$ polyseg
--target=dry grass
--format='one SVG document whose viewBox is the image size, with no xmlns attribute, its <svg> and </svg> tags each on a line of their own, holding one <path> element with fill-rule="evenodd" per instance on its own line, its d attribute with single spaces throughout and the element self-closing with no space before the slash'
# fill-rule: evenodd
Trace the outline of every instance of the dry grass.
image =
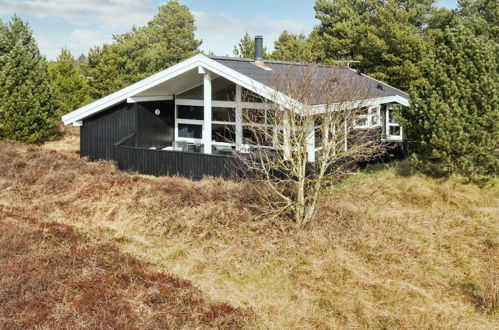
<svg viewBox="0 0 499 330">
<path fill-rule="evenodd" d="M 113 243 L 99 243 L 91 242 L 68 225 L 52 222 L 41 222 L 26 215 L 24 210 L 0 206 L 0 329 L 52 328 L 145 329 L 215 327 L 230 329 L 240 328 L 250 315 L 225 303 L 209 303 L 191 283 L 168 274 L 148 270 L 148 264 L 120 252 Z"/>
<path fill-rule="evenodd" d="M 498 312 L 498 236 L 499 190 L 496 183 L 485 188 L 461 184 L 455 179 L 439 181 L 419 175 L 400 177 L 394 168 L 360 174 L 323 196 L 323 206 L 314 225 L 302 231 L 283 221 L 259 217 L 258 202 L 250 183 L 235 183 L 212 179 L 195 182 L 180 178 L 157 178 L 119 172 L 109 162 L 91 163 L 78 159 L 73 141 L 67 139 L 40 147 L 26 146 L 6 142 L 0 143 L 0 205 L 40 219 L 75 226 L 92 240 L 119 246 L 120 250 L 155 265 L 155 271 L 168 271 L 195 284 L 213 301 L 222 301 L 237 307 L 249 308 L 257 315 L 251 326 L 266 328 L 495 328 L 499 327 Z"/>
</svg>

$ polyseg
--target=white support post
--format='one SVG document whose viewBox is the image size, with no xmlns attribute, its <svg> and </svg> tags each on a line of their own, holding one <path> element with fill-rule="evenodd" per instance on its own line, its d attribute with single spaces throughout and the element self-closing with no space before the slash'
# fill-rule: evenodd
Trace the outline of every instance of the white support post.
<svg viewBox="0 0 499 330">
<path fill-rule="evenodd" d="M 203 133 L 202 139 L 204 147 L 204 154 L 212 154 L 212 96 L 211 73 L 205 70 L 203 84 L 204 88 L 204 96 L 203 100 L 204 110 Z"/>
<path fill-rule="evenodd" d="M 344 150 L 345 152 L 348 151 L 348 140 L 347 142 L 348 134 L 348 130 L 347 119 L 345 119 L 344 122 Z"/>
<path fill-rule="evenodd" d="M 332 140 L 333 146 L 333 155 L 336 155 L 337 140 L 336 131 L 336 122 L 333 122 L 332 130 L 333 142 Z M 329 141 L 329 129 L 326 133 L 327 137 L 327 140 L 325 141 Z"/>
<path fill-rule="evenodd" d="M 284 158 L 287 160 L 291 159 L 291 149 L 290 136 L 290 132 L 289 115 L 286 109 L 280 109 L 280 111 L 284 111 L 283 116 L 283 144 Z"/>
<path fill-rule="evenodd" d="M 235 126 L 236 134 L 235 139 L 236 145 L 236 149 L 239 150 L 243 142 L 242 135 L 243 137 L 242 122 L 243 118 L 242 109 L 242 88 L 241 86 L 236 84 L 236 91 L 235 100 L 236 104 L 235 113 L 236 128 Z"/>
<path fill-rule="evenodd" d="M 307 133 L 306 141 L 307 151 L 308 161 L 310 162 L 314 162 L 315 160 L 315 127 L 313 118 L 308 118 Z"/>
<path fill-rule="evenodd" d="M 385 137 L 388 139 L 390 135 L 390 129 L 389 125 L 390 121 L 389 115 L 390 117 L 390 106 L 388 105 L 386 106 L 385 107 Z"/>
</svg>

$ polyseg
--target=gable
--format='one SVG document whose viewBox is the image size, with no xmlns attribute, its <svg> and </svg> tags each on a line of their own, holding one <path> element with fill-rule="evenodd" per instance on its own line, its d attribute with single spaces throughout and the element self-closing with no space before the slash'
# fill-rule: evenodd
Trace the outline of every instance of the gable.
<svg viewBox="0 0 499 330">
<path fill-rule="evenodd" d="M 273 95 L 278 95 L 277 102 L 292 101 L 287 97 L 258 82 L 215 61 L 202 54 L 198 54 L 188 59 L 151 76 L 96 101 L 67 114 L 62 117 L 64 124 L 70 124 L 82 120 L 107 109 L 121 102 L 125 102 L 128 98 L 139 97 L 171 97 L 175 94 L 183 92 L 182 88 L 187 89 L 193 87 L 202 82 L 202 75 L 198 73 L 198 68 L 202 67 L 214 73 L 215 77 L 222 77 L 264 97 L 269 98 Z M 165 93 L 165 86 L 171 87 Z M 168 93 L 173 93 L 170 95 L 165 95 Z"/>
<path fill-rule="evenodd" d="M 214 80 L 216 84 L 218 76 L 225 79 L 265 98 L 274 100 L 278 104 L 284 106 L 291 104 L 302 105 L 291 98 L 269 87 L 273 72 L 283 69 L 296 71 L 297 80 L 299 77 L 299 68 L 303 68 L 306 64 L 269 61 L 264 62 L 273 70 L 267 70 L 257 66 L 247 59 L 239 59 L 219 57 L 210 57 L 199 54 L 107 96 L 91 103 L 63 116 L 62 119 L 65 125 L 80 121 L 107 109 L 117 104 L 128 100 L 134 102 L 143 98 L 154 99 L 172 99 L 174 95 L 181 94 L 202 84 L 203 75 L 198 73 L 200 67 L 213 73 Z M 375 103 L 396 102 L 408 106 L 408 95 L 403 92 L 364 75 L 358 74 L 346 67 L 344 73 L 353 79 L 361 79 L 371 86 L 372 95 L 369 99 Z M 317 66 L 319 73 L 327 74 L 327 66 Z"/>
</svg>

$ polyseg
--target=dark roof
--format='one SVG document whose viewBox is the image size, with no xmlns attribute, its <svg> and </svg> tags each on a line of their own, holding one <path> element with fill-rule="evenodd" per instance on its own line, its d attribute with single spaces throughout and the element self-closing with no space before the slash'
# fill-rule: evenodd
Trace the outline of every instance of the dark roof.
<svg viewBox="0 0 499 330">
<path fill-rule="evenodd" d="M 264 60 L 265 65 L 273 70 L 267 70 L 253 63 L 254 59 L 215 56 L 208 56 L 212 59 L 238 72 L 263 84 L 269 86 L 275 78 L 277 72 L 286 72 L 288 77 L 296 77 L 296 79 L 300 79 L 304 69 L 309 68 L 313 66 L 317 73 L 318 79 L 323 79 L 329 73 L 330 75 L 333 69 L 338 70 L 350 80 L 362 85 L 366 88 L 370 98 L 375 97 L 400 96 L 408 99 L 410 95 L 404 92 L 350 68 L 339 66 L 317 65 L 313 64 L 267 60 Z"/>
</svg>

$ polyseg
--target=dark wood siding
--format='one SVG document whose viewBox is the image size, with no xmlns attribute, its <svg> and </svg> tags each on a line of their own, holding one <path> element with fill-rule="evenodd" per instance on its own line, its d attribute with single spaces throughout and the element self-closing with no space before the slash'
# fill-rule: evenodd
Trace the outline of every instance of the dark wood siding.
<svg viewBox="0 0 499 330">
<path fill-rule="evenodd" d="M 107 160 L 111 160 L 113 155 L 112 150 L 113 144 L 128 135 L 134 132 L 136 128 L 136 104 L 122 103 L 84 120 L 80 130 L 80 155 L 83 157 L 88 157 L 93 160 L 103 159 Z"/>
<path fill-rule="evenodd" d="M 137 104 L 137 122 L 136 147 L 157 147 L 162 148 L 171 145 L 174 140 L 174 101 L 161 101 L 159 102 L 143 102 Z M 159 115 L 154 114 L 156 109 L 160 111 Z"/>
<path fill-rule="evenodd" d="M 128 171 L 134 171 L 145 174 L 157 175 L 176 175 L 196 179 L 200 179 L 206 176 L 219 177 L 227 179 L 236 179 L 241 177 L 239 162 L 237 158 L 231 156 L 213 155 L 209 155 L 198 153 L 167 151 L 157 150 L 117 145 L 113 146 L 113 157 L 120 169 Z"/>
<path fill-rule="evenodd" d="M 148 102 L 128 104 L 122 103 L 84 120 L 83 125 L 80 129 L 80 153 L 82 157 L 88 157 L 93 160 L 103 159 L 108 160 L 113 159 L 112 148 L 113 144 L 135 132 L 135 137 L 128 145 L 147 148 L 152 147 L 164 147 L 172 144 L 174 137 L 174 105 L 173 101 L 159 101 L 157 102 Z M 160 109 L 160 116 L 154 113 L 155 109 Z"/>
</svg>

